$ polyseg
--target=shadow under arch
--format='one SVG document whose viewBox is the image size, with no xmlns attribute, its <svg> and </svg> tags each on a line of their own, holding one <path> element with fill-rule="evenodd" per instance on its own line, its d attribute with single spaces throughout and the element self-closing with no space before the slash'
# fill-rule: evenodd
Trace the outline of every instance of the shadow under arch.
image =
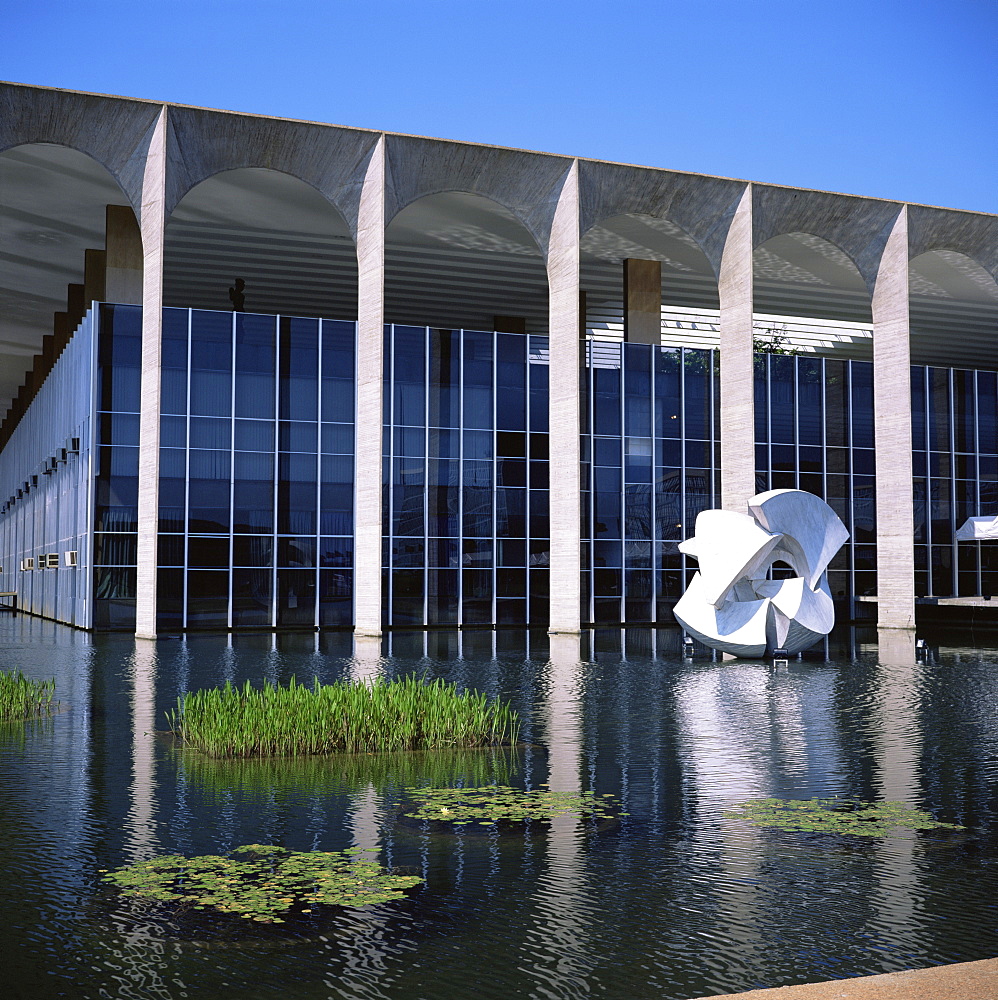
<svg viewBox="0 0 998 1000">
<path fill-rule="evenodd" d="M 548 324 L 548 281 L 543 255 L 532 233 L 509 208 L 483 195 L 457 189 L 422 196 L 399 211 L 387 225 L 385 240 L 385 316 L 387 322 L 491 331 L 498 316 L 522 322 L 522 330 L 511 329 L 518 323 L 506 324 L 512 332 L 546 333 Z"/>
<path fill-rule="evenodd" d="M 91 282 L 85 288 L 87 251 L 100 253 L 105 249 L 107 206 L 132 207 L 129 198 L 109 169 L 91 155 L 66 145 L 51 143 L 25 143 L 9 147 L 0 154 L 0 230 L 3 234 L 3 256 L 0 260 L 0 416 L 7 411 L 37 356 L 45 350 L 45 338 L 59 333 L 60 316 L 76 317 L 86 309 L 86 297 L 104 298 L 99 275 L 91 273 Z M 62 329 L 62 337 L 73 331 Z"/>
<path fill-rule="evenodd" d="M 753 307 L 759 339 L 778 342 L 783 347 L 803 352 L 843 357 L 868 358 L 872 356 L 872 304 L 870 292 L 855 261 L 844 249 L 827 239 L 806 231 L 797 231 L 772 236 L 753 250 Z"/>
<path fill-rule="evenodd" d="M 240 167 L 215 173 L 190 189 L 177 204 L 166 223 L 164 263 L 164 305 L 231 311 L 229 289 L 239 277 L 245 282 L 245 312 L 346 319 L 357 317 L 357 266 L 355 246 L 350 230 L 339 210 L 312 185 L 289 173 L 265 167 Z"/>
<path fill-rule="evenodd" d="M 682 227 L 668 218 L 641 213 L 625 213 L 603 219 L 589 228 L 581 237 L 581 285 L 586 295 L 587 331 L 601 339 L 623 336 L 623 262 L 627 259 L 660 261 L 662 269 L 661 303 L 664 310 L 662 325 L 663 344 L 697 347 L 716 340 L 716 312 L 719 308 L 717 276 L 698 241 Z M 692 313 L 688 318 L 671 315 L 672 311 Z M 715 315 L 702 316 L 704 309 Z"/>
<path fill-rule="evenodd" d="M 998 369 L 998 282 L 981 263 L 971 256 L 956 249 L 936 248 L 918 254 L 909 261 L 909 311 L 911 335 L 912 363 L 961 367 Z"/>
</svg>

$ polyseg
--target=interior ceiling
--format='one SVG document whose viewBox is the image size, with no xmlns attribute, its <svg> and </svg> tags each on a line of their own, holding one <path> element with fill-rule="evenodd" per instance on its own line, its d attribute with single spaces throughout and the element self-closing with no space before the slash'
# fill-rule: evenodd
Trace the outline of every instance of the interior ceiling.
<svg viewBox="0 0 998 1000">
<path fill-rule="evenodd" d="M 95 161 L 83 153 L 58 145 L 38 144 L 13 148 L 0 155 L 0 419 L 6 412 L 42 345 L 42 337 L 53 333 L 53 313 L 66 310 L 67 284 L 83 282 L 84 250 L 104 248 L 105 209 L 108 204 L 127 205 L 127 199 L 113 178 Z"/>
<path fill-rule="evenodd" d="M 356 315 L 356 260 L 353 242 L 343 218 L 318 192 L 293 177 L 263 169 L 241 169 L 218 174 L 189 192 L 171 216 L 166 232 L 164 296 L 168 305 L 228 310 L 228 289 L 236 277 L 246 281 L 246 308 L 253 311 L 348 318 Z M 0 156 L 0 415 L 6 411 L 52 324 L 52 313 L 65 309 L 66 284 L 83 281 L 84 250 L 103 247 L 105 205 L 127 203 L 115 180 L 86 155 L 57 145 L 16 147 Z M 508 210 L 477 195 L 449 192 L 423 198 L 392 219 L 386 233 L 386 316 L 389 321 L 445 326 L 490 327 L 494 315 L 522 316 L 533 333 L 547 330 L 547 283 L 543 258 L 530 233 Z M 940 250 L 914 260 L 911 269 L 913 359 L 921 362 L 998 367 L 998 285 L 981 267 L 960 254 Z M 594 307 L 618 309 L 622 298 L 621 261 L 629 256 L 662 261 L 665 306 L 717 309 L 715 274 L 694 240 L 671 221 L 636 215 L 607 220 L 584 235 L 581 248 L 582 286 Z M 775 237 L 755 252 L 756 312 L 869 322 L 869 295 L 852 262 L 838 247 L 807 233 Z"/>
</svg>

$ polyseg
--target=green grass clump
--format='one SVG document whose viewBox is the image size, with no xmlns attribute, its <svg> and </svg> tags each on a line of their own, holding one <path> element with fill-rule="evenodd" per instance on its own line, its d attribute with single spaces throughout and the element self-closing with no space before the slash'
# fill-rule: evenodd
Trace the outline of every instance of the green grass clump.
<svg viewBox="0 0 998 1000">
<path fill-rule="evenodd" d="M 103 875 L 102 881 L 121 888 L 125 896 L 211 911 L 264 923 L 284 923 L 289 914 L 310 916 L 317 905 L 360 907 L 402 898 L 405 890 L 423 882 L 420 877 L 392 874 L 379 863 L 362 855 L 363 848 L 351 849 L 341 852 L 296 852 L 270 845 L 247 845 L 235 849 L 229 857 L 208 855 L 189 859 L 175 854 L 129 865 Z"/>
<path fill-rule="evenodd" d="M 915 809 L 899 801 L 864 802 L 856 800 L 834 798 L 830 799 L 812 798 L 808 800 L 761 799 L 744 803 L 727 812 L 727 815 L 742 819 L 755 826 L 776 828 L 787 831 L 817 832 L 866 837 L 887 837 L 901 830 L 918 831 L 937 829 L 964 829 L 961 825 L 938 822 L 927 812 Z"/>
<path fill-rule="evenodd" d="M 410 818 L 450 823 L 459 826 L 475 823 L 489 825 L 498 822 L 546 821 L 562 815 L 574 815 L 604 820 L 614 818 L 609 794 L 598 798 L 594 792 L 559 792 L 541 789 L 527 791 L 507 786 L 489 786 L 476 788 L 451 788 L 414 790 L 408 793 L 416 808 L 403 813 Z"/>
<path fill-rule="evenodd" d="M 18 670 L 12 673 L 0 672 L 0 722 L 22 720 L 50 714 L 53 708 L 54 681 L 36 681 L 26 678 Z"/>
<path fill-rule="evenodd" d="M 231 686 L 191 693 L 178 699 L 178 708 L 168 713 L 171 731 L 187 745 L 213 756 L 275 756 L 394 751 L 487 746 L 516 742 L 519 724 L 511 707 L 474 692 L 459 693 L 454 685 L 439 679 L 430 683 L 411 677 L 393 681 L 315 683 L 311 689 L 291 680 L 286 687 L 268 684 L 256 690 L 247 682 L 241 689 Z"/>
</svg>

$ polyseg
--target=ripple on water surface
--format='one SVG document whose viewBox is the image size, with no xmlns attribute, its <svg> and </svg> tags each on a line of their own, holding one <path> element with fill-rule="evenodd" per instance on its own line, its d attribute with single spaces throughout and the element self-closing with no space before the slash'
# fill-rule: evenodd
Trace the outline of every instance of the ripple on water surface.
<svg viewBox="0 0 998 1000">
<path fill-rule="evenodd" d="M 834 661 L 807 659 L 776 670 L 768 664 L 681 659 L 677 633 L 601 633 L 574 646 L 533 633 L 397 635 L 382 650 L 353 650 L 350 636 L 196 636 L 184 641 L 137 644 L 125 637 L 94 637 L 22 616 L 0 621 L 0 656 L 32 677 L 55 677 L 65 711 L 38 724 L 0 727 L 0 838 L 4 861 L 0 900 L 5 916 L 4 976 L 12 997 L 207 997 L 468 998 L 684 997 L 993 956 L 998 948 L 998 880 L 993 789 L 998 778 L 998 652 L 937 649 L 921 664 L 842 635 Z M 193 759 L 155 735 L 180 692 L 225 682 L 369 676 L 377 672 L 444 677 L 510 701 L 521 715 L 525 748 L 510 754 L 427 760 L 413 758 L 228 765 Z M 406 899 L 365 909 L 329 912 L 278 930 L 249 932 L 124 901 L 98 883 L 98 870 L 165 853 L 220 853 L 251 842 L 273 842 L 298 850 L 378 846 L 385 863 L 425 879 Z M 405 788 L 424 783 L 489 783 L 609 793 L 622 816 L 603 826 L 570 818 L 508 830 L 446 830 L 398 822 Z M 761 797 L 802 798 L 896 799 L 967 829 L 868 839 L 755 827 L 729 814 L 732 806 Z"/>
</svg>

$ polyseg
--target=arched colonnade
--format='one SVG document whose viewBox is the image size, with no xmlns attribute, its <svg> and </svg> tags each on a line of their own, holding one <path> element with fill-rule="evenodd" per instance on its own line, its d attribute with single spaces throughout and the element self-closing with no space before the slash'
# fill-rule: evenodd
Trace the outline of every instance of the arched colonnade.
<svg viewBox="0 0 998 1000">
<path fill-rule="evenodd" d="M 993 279 L 998 273 L 998 220 L 992 217 L 551 155 L 7 85 L 0 89 L 0 151 L 31 144 L 55 144 L 83 152 L 108 171 L 137 217 L 141 237 L 143 322 L 140 439 L 137 635 L 155 635 L 161 324 L 171 220 L 198 187 L 232 171 L 272 171 L 303 183 L 331 206 L 336 239 L 352 241 L 356 259 L 357 379 L 357 463 L 355 493 L 355 629 L 365 635 L 381 630 L 381 430 L 384 326 L 391 312 L 393 225 L 420 204 L 464 198 L 494 209 L 494 232 L 514 225 L 528 236 L 521 244 L 546 275 L 547 331 L 550 341 L 550 403 L 551 503 L 551 632 L 575 632 L 580 625 L 580 444 L 579 332 L 585 329 L 582 274 L 594 233 L 620 219 L 644 218 L 666 222 L 692 246 L 703 263 L 699 277 L 707 299 L 716 292 L 720 357 L 722 503 L 738 510 L 755 490 L 753 419 L 753 319 L 759 248 L 790 234 L 809 234 L 844 253 L 855 269 L 854 303 L 860 281 L 868 293 L 873 349 L 877 473 L 877 534 L 880 626 L 914 627 L 911 504 L 897 501 L 912 494 L 911 412 L 896 401 L 909 395 L 910 333 L 909 261 L 938 251 L 966 255 Z"/>
</svg>

